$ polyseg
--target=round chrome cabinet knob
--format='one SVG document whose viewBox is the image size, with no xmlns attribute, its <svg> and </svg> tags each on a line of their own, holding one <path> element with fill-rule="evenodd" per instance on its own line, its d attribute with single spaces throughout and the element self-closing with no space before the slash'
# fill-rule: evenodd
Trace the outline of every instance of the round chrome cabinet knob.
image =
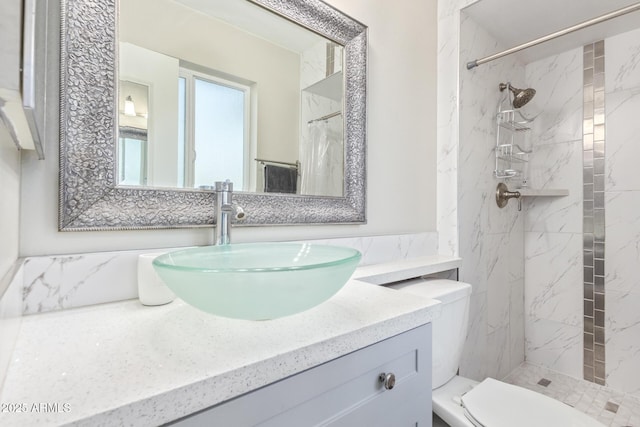
<svg viewBox="0 0 640 427">
<path fill-rule="evenodd" d="M 391 373 L 381 373 L 379 376 L 379 381 L 383 383 L 384 383 L 384 385 L 385 389 L 390 390 L 394 388 L 396 379 L 395 374 Z"/>
</svg>

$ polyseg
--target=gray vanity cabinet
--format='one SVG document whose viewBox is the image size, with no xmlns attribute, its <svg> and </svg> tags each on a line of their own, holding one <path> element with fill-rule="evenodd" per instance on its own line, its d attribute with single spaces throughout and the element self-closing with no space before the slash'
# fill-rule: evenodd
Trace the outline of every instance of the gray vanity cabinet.
<svg viewBox="0 0 640 427">
<path fill-rule="evenodd" d="M 349 427 L 370 426 L 388 427 L 413 426 L 426 427 L 431 425 L 431 325 L 427 324 L 336 359 L 177 421 L 171 424 L 181 426 L 260 426 L 264 427 L 341 426 Z M 395 377 L 395 384 L 392 384 L 390 373 Z"/>
</svg>

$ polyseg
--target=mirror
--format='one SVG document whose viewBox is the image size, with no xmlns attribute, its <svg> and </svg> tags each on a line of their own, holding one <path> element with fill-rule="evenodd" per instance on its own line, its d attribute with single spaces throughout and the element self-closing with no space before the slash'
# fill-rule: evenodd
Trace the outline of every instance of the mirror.
<svg viewBox="0 0 640 427">
<path fill-rule="evenodd" d="M 319 0 L 170 0 L 161 8 L 147 0 L 103 0 L 62 0 L 61 81 L 61 139 L 60 230 L 167 228 L 214 225 L 214 198 L 212 192 L 197 187 L 228 178 L 239 183 L 235 199 L 249 215 L 242 225 L 354 223 L 365 223 L 366 81 L 366 27 Z M 235 35 L 224 37 L 202 32 L 214 19 Z M 251 39 L 264 44 L 261 52 L 238 47 L 238 40 Z M 256 69 L 268 70 L 281 85 L 257 78 Z M 169 69 L 166 86 L 162 86 L 160 74 Z M 265 41 L 265 33 L 281 38 Z M 196 121 L 202 122 L 202 131 L 191 125 Z M 241 13 L 228 10 L 233 3 Z M 175 37 L 191 32 L 192 38 Z M 251 63 L 244 69 L 235 63 Z M 196 26 L 198 19 L 209 24 Z M 231 51 L 215 50 L 231 46 Z M 288 61 L 287 71 L 280 67 Z"/>
<path fill-rule="evenodd" d="M 343 46 L 247 1 L 239 0 L 120 0 L 118 22 L 119 94 L 119 149 L 118 166 L 119 184 L 148 187 L 197 188 L 230 178 L 236 190 L 255 192 L 270 192 L 325 196 L 342 196 L 344 158 L 343 119 Z M 144 143 L 126 136 L 133 128 L 148 135 Z M 133 97 L 135 83 L 145 86 L 147 92 Z"/>
</svg>

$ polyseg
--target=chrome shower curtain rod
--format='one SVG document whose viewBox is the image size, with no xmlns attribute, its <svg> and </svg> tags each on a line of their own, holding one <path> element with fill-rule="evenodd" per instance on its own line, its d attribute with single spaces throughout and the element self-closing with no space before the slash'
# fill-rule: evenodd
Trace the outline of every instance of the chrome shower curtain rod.
<svg viewBox="0 0 640 427">
<path fill-rule="evenodd" d="M 470 70 L 480 65 L 503 57 L 522 50 L 542 43 L 550 40 L 590 26 L 636 11 L 640 9 L 640 3 L 636 3 L 634 4 L 614 11 L 586 21 L 528 42 L 489 56 L 469 62 L 466 65 L 467 69 Z"/>
<path fill-rule="evenodd" d="M 309 124 L 320 121 L 327 120 L 334 117 L 341 115 L 342 113 L 341 111 L 338 111 L 331 113 L 316 119 L 309 120 L 307 123 Z"/>
</svg>

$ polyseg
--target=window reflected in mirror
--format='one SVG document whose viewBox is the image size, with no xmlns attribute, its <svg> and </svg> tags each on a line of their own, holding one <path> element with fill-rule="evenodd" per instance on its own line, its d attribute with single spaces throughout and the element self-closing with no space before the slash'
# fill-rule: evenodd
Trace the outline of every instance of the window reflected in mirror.
<svg viewBox="0 0 640 427">
<path fill-rule="evenodd" d="M 146 134 L 142 135 L 131 134 L 125 129 L 121 128 L 119 140 L 119 154 L 120 172 L 119 183 L 122 185 L 147 186 L 147 172 L 146 168 L 147 162 L 147 143 Z"/>
<path fill-rule="evenodd" d="M 148 114 L 149 86 L 129 81 L 120 81 L 118 146 L 119 182 L 122 185 L 147 186 L 148 144 Z"/>
<path fill-rule="evenodd" d="M 119 90 L 120 110 L 118 168 L 120 185 L 172 188 L 195 188 L 212 185 L 214 181 L 232 179 L 235 189 L 252 192 L 269 192 L 342 197 L 344 190 L 344 78 L 342 73 L 344 50 L 342 46 L 244 0 L 231 0 L 203 2 L 199 0 L 119 0 Z M 146 111 L 136 110 L 134 124 L 124 109 L 129 96 L 134 105 L 144 102 Z M 137 101 L 130 85 L 140 85 L 146 92 L 146 101 Z"/>
<path fill-rule="evenodd" d="M 210 186 L 213 182 L 229 179 L 239 188 L 245 188 L 244 183 L 249 181 L 250 153 L 254 151 L 250 145 L 250 135 L 248 131 L 251 93 L 250 86 L 204 73 L 181 67 L 179 81 L 179 122 L 178 163 L 184 162 L 179 177 L 178 186 L 193 187 Z"/>
</svg>

